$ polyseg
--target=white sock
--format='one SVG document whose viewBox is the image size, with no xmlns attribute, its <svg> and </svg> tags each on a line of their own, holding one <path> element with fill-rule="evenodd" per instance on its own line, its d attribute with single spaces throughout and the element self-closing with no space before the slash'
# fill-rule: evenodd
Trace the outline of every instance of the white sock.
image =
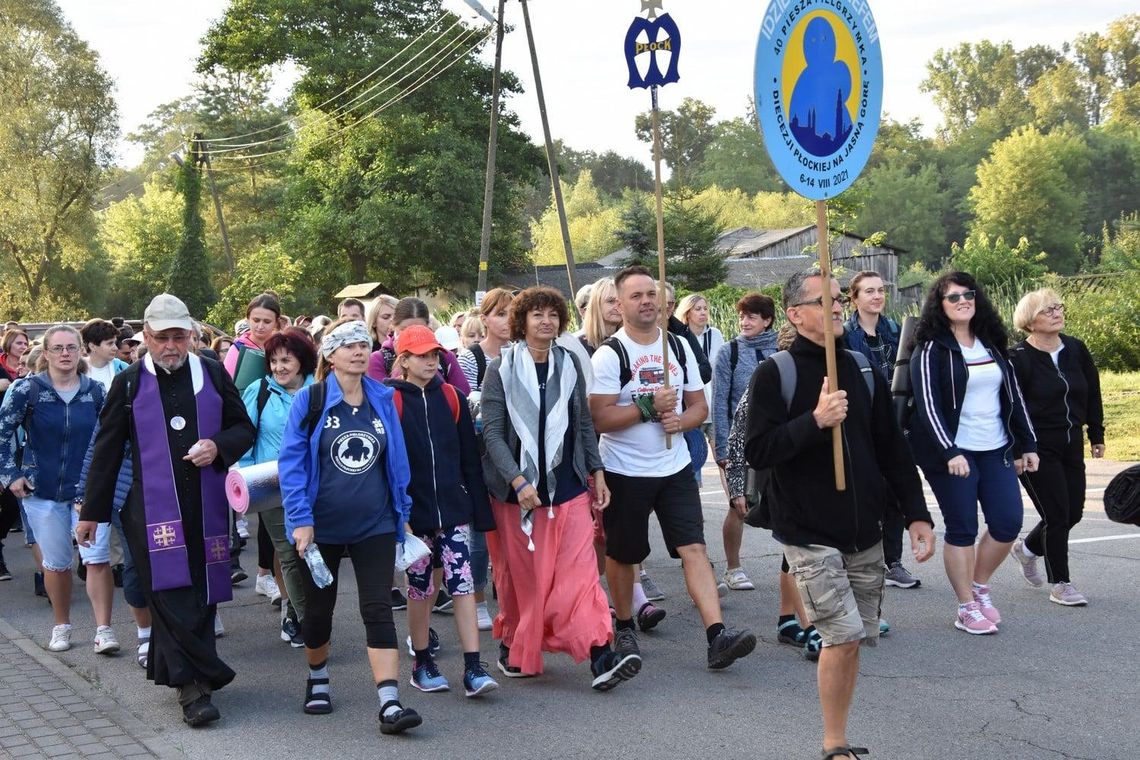
<svg viewBox="0 0 1140 760">
<path fill-rule="evenodd" d="M 646 596 L 641 583 L 636 581 L 633 585 L 633 612 L 636 613 L 649 601 Z"/>
<path fill-rule="evenodd" d="M 152 629 L 151 627 L 141 628 L 143 627 L 137 627 L 137 636 L 139 640 L 150 637 Z"/>
<path fill-rule="evenodd" d="M 1034 559 L 1038 556 L 1032 553 L 1025 542 L 1022 542 L 1021 546 L 1021 550 L 1024 556 L 1028 558 Z"/>
</svg>

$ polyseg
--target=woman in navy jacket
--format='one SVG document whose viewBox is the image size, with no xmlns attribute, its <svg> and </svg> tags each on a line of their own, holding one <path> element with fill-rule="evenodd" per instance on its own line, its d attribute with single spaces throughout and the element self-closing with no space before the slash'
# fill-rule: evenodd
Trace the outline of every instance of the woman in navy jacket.
<svg viewBox="0 0 1140 760">
<path fill-rule="evenodd" d="M 301 556 L 314 544 L 332 576 L 332 584 L 319 589 L 307 563 L 300 563 L 307 609 L 301 622 L 309 673 L 303 710 L 309 715 L 332 712 L 327 663 L 340 560 L 348 552 L 357 581 L 361 617 L 366 630 L 368 658 L 380 703 L 380 732 L 399 733 L 423 722 L 415 711 L 402 706 L 398 698 L 398 650 L 390 594 L 397 544 L 403 542 L 410 509 L 407 488 L 410 476 L 402 432 L 389 388 L 365 376 L 372 340 L 362 321 L 335 323 L 323 338 L 316 376 L 319 382 L 299 390 L 289 411 L 278 459 L 286 531 Z M 320 411 L 314 416 L 310 411 L 315 393 Z"/>
<path fill-rule="evenodd" d="M 1022 473 L 1022 482 L 1042 518 L 1023 541 L 1017 541 L 1011 549 L 1027 582 L 1036 587 L 1045 585 L 1037 566 L 1037 558 L 1043 556 L 1048 581 L 1051 586 L 1050 601 L 1067 606 L 1084 606 L 1088 601 L 1071 583 L 1068 561 L 1069 530 L 1081 520 L 1085 498 L 1086 484 L 1082 428 L 1085 424 L 1093 458 L 1104 457 L 1104 422 L 1098 370 L 1083 342 L 1061 332 L 1065 324 L 1064 307 L 1055 291 L 1043 289 L 1025 295 L 1015 308 L 1015 325 L 1029 336 L 1012 348 L 1010 361 L 1025 394 L 1031 420 L 1038 435 L 1042 466 L 1035 472 Z"/>
<path fill-rule="evenodd" d="M 955 627 L 972 634 L 994 634 L 1002 617 L 992 601 L 989 581 L 1020 531 L 1023 512 L 1017 474 L 1037 469 L 1036 439 L 1017 380 L 1008 362 L 1006 330 L 990 301 L 971 274 L 953 271 L 938 278 L 928 292 L 916 331 L 916 345 L 910 363 L 915 407 L 909 426 L 913 453 L 937 499 L 946 524 L 944 566 L 959 601 Z M 977 513 L 979 502 L 988 527 L 975 549 L 978 528 Z"/>
<path fill-rule="evenodd" d="M 409 627 L 416 661 L 411 684 L 424 692 L 448 691 L 449 681 L 439 673 L 430 650 L 429 617 L 434 594 L 433 565 L 439 564 L 453 604 L 456 626 L 464 652 L 465 666 L 463 680 L 467 697 L 474 697 L 499 687 L 480 663 L 471 554 L 472 531 L 488 531 L 494 526 L 472 419 L 465 396 L 442 380 L 438 371 L 444 350 L 429 327 L 414 324 L 402 330 L 397 340 L 395 366 L 403 380 L 386 380 L 399 396 L 397 404 L 413 476 L 408 491 L 413 503 L 409 522 L 412 532 L 431 548 L 431 556 L 407 568 Z"/>
</svg>

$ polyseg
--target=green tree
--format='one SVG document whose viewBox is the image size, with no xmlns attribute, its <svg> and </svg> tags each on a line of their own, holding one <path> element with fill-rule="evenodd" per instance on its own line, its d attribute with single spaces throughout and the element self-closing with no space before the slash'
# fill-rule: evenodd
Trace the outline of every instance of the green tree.
<svg viewBox="0 0 1140 760">
<path fill-rule="evenodd" d="M 182 234 L 183 201 L 176 192 L 154 183 L 147 183 L 141 197 L 130 196 L 110 206 L 100 214 L 98 241 L 105 253 L 111 270 L 105 305 L 106 313 L 140 317 L 152 296 L 164 289 Z"/>
<path fill-rule="evenodd" d="M 1105 222 L 1102 229 L 1102 245 L 1099 263 L 1097 269 L 1102 272 L 1121 272 L 1140 271 L 1140 214 L 1134 213 L 1127 217 L 1121 215 L 1114 227 Z"/>
<path fill-rule="evenodd" d="M 238 262 L 234 278 L 223 290 L 217 302 L 208 311 L 207 320 L 213 324 L 229 325 L 244 315 L 244 309 L 250 298 L 250 294 L 272 289 L 280 296 L 283 304 L 289 304 L 294 308 L 309 309 L 313 304 L 312 293 L 306 293 L 304 283 L 304 267 L 302 263 L 288 254 L 283 244 L 273 242 L 241 258 Z"/>
<path fill-rule="evenodd" d="M 1007 286 L 1040 276 L 1046 272 L 1046 254 L 1042 252 L 1034 253 L 1026 237 L 1019 238 L 1017 246 L 1010 247 L 1001 236 L 993 239 L 983 231 L 970 235 L 962 246 L 952 243 L 948 264 L 951 268 L 972 273 L 978 281 L 989 289 Z"/>
<path fill-rule="evenodd" d="M 615 246 L 613 235 L 620 225 L 620 211 L 616 204 L 604 204 L 593 182 L 591 169 L 583 169 L 572 186 L 562 183 L 569 231 L 576 262 L 591 262 L 612 252 Z M 532 256 L 535 264 L 544 265 L 565 263 L 565 253 L 557 211 L 552 201 L 538 220 L 531 223 L 531 236 L 533 243 Z"/>
<path fill-rule="evenodd" d="M 715 108 L 693 98 L 685 98 L 675 111 L 661 111 L 659 115 L 662 159 L 671 171 L 670 185 L 674 190 L 690 186 L 693 174 L 703 162 L 706 150 L 713 140 L 715 133 L 713 122 Z M 635 130 L 638 138 L 649 145 L 652 154 L 653 136 L 651 111 L 636 115 Z"/>
<path fill-rule="evenodd" d="M 723 257 L 714 245 L 721 230 L 714 216 L 701 208 L 689 196 L 673 194 L 665 200 L 664 223 L 666 277 L 676 288 L 691 291 L 697 291 L 712 287 L 724 280 L 727 272 Z M 622 265 L 640 264 L 657 272 L 656 217 L 649 207 L 649 197 L 643 201 L 633 200 L 622 214 L 622 228 L 617 231 L 617 238 L 631 251 Z"/>
<path fill-rule="evenodd" d="M 1089 125 L 1089 117 L 1087 107 L 1090 97 L 1081 85 L 1079 72 L 1076 65 L 1066 61 L 1043 73 L 1029 89 L 1027 95 L 1034 112 L 1034 123 L 1040 129 L 1046 132 L 1056 128 L 1069 127 L 1076 131 L 1085 131 Z"/>
<path fill-rule="evenodd" d="M 470 47 L 478 43 L 478 32 L 446 30 L 448 21 L 430 30 L 426 29 L 441 12 L 440 0 L 346 0 L 332 5 L 294 0 L 236 0 L 207 34 L 200 70 L 253 71 L 290 61 L 303 71 L 293 90 L 298 110 L 296 136 L 288 144 L 288 188 L 281 209 L 286 223 L 281 238 L 305 264 L 307 279 L 329 292 L 349 281 L 378 280 L 395 293 L 422 287 L 439 289 L 474 280 L 477 272 L 491 72 Z M 522 188 L 536 178 L 543 156 L 519 131 L 517 116 L 504 110 L 500 122 L 492 243 L 492 271 L 519 267 L 528 262 L 523 241 Z M 382 68 L 390 89 L 380 100 L 363 85 L 354 89 L 360 100 L 337 96 L 376 68 Z M 413 53 L 403 50 L 425 30 L 432 46 L 411 66 L 382 65 L 394 58 L 402 65 Z M 519 90 L 517 79 L 508 72 L 502 77 L 505 97 Z M 437 60 L 433 66 L 415 70 L 425 60 Z M 454 54 L 437 55 L 452 42 Z"/>
<path fill-rule="evenodd" d="M 196 164 L 196 157 L 188 156 L 183 161 L 180 174 L 179 189 L 184 199 L 181 238 L 167 277 L 167 292 L 179 297 L 186 305 L 192 315 L 202 319 L 214 302 L 215 294 L 211 281 L 211 269 L 203 238 L 203 224 L 200 211 L 201 177 Z"/>
<path fill-rule="evenodd" d="M 110 164 L 117 127 L 116 106 L 111 95 L 113 84 L 100 66 L 97 55 L 76 35 L 52 0 L 0 0 L 0 142 L 0 250 L 8 275 L 20 282 L 3 305 L 10 315 L 42 314 L 50 291 L 57 302 L 70 303 L 75 293 L 66 288 L 69 275 L 84 271 L 90 250 L 86 243 L 93 229 L 91 203 L 102 169 Z"/>
<path fill-rule="evenodd" d="M 970 194 L 976 213 L 973 231 L 986 233 L 992 238 L 1003 237 L 1009 239 L 1027 238 L 1031 247 L 1047 251 L 1050 265 L 1056 272 L 1075 272 L 1080 262 L 1085 199 L 1082 189 L 1087 163 L 1087 147 L 1082 139 L 1060 131 L 1043 134 L 1030 125 L 994 145 L 990 157 L 979 164 L 976 183 Z"/>
<path fill-rule="evenodd" d="M 944 256 L 947 237 L 945 223 L 951 202 L 948 192 L 941 188 L 938 170 L 934 165 L 926 165 L 916 171 L 892 164 L 883 164 L 867 171 L 858 181 L 858 194 L 862 200 L 862 206 L 856 214 L 853 229 L 860 234 L 867 235 L 881 230 L 891 244 L 907 251 L 901 263 L 904 267 L 917 260 L 934 265 Z"/>
<path fill-rule="evenodd" d="M 920 90 L 932 95 L 943 116 L 946 133 L 952 138 L 964 132 L 986 111 L 992 111 L 1006 128 L 1011 129 L 1029 121 L 1029 111 L 1024 90 L 1025 81 L 1033 78 L 1036 67 L 1024 60 L 1019 63 L 1018 55 L 1009 41 L 998 44 L 986 40 L 975 43 L 963 43 L 950 50 L 939 49 L 927 65 L 927 77 L 920 85 Z"/>
<path fill-rule="evenodd" d="M 716 186 L 725 189 L 738 189 L 750 195 L 763 191 L 778 192 L 786 189 L 769 157 L 757 124 L 740 117 L 715 124 L 713 137 L 706 148 L 702 159 L 693 173 L 692 181 L 696 188 L 705 188 Z"/>
</svg>

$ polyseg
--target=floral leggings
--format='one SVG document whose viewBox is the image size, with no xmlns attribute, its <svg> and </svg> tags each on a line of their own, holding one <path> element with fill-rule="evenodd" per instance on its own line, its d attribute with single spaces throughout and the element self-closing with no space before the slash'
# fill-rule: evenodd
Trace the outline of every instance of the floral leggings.
<svg viewBox="0 0 1140 760">
<path fill-rule="evenodd" d="M 472 531 L 470 526 L 466 524 L 426 534 L 416 534 L 431 548 L 431 554 L 407 569 L 409 599 L 420 601 L 430 598 L 434 591 L 432 573 L 434 566 L 442 566 L 444 583 L 450 596 L 474 594 L 475 590 L 471 559 L 471 547 Z"/>
</svg>

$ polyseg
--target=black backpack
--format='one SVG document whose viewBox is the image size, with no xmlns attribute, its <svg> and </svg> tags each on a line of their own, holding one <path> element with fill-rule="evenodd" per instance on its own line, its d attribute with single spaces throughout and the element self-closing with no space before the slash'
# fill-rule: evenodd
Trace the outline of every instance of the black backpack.
<svg viewBox="0 0 1140 760">
<path fill-rule="evenodd" d="M 745 498 L 749 508 L 743 522 L 753 527 L 771 528 L 771 468 L 756 469 L 749 467 L 747 472 L 745 486 Z M 797 370 L 792 355 L 787 351 L 779 351 L 770 357 L 775 363 L 779 372 L 781 396 L 786 408 L 790 408 L 797 381 Z M 857 351 L 845 350 L 855 360 L 873 401 L 875 394 L 875 383 L 874 370 L 866 356 Z M 732 424 L 743 424 L 743 417 L 738 414 Z"/>
<path fill-rule="evenodd" d="M 481 388 L 487 367 L 486 354 L 478 343 L 473 343 L 469 349 L 473 356 L 477 365 L 476 386 Z"/>
</svg>

